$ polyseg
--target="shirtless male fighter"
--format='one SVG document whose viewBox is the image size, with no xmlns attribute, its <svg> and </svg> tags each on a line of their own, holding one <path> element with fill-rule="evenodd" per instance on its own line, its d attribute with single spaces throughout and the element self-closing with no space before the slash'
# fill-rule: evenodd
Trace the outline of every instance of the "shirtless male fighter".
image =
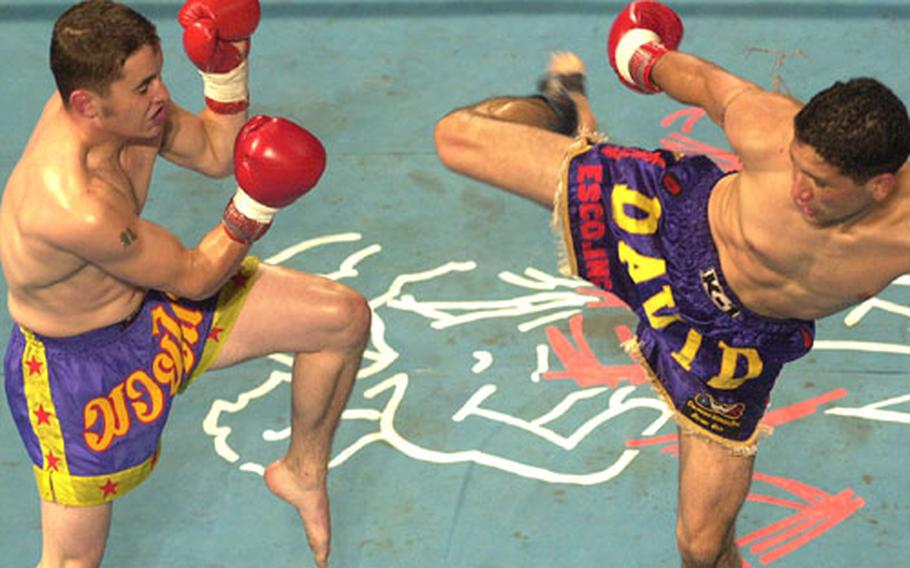
<svg viewBox="0 0 910 568">
<path fill-rule="evenodd" d="M 5 358 L 6 398 L 33 465 L 40 499 L 42 531 L 41 568 L 99 566 L 105 549 L 114 501 L 149 476 L 159 454 L 159 440 L 174 397 L 207 369 L 221 368 L 274 352 L 293 352 L 291 438 L 287 454 L 267 468 L 264 481 L 272 492 L 298 509 L 317 565 L 326 567 L 331 532 L 326 477 L 331 438 L 351 389 L 369 333 L 370 310 L 362 295 L 331 280 L 260 263 L 247 255 L 252 243 L 266 232 L 275 213 L 314 187 L 325 166 L 325 151 L 315 136 L 288 120 L 259 116 L 248 121 L 247 53 L 261 14 L 258 0 L 189 0 L 178 13 L 187 54 L 202 73 L 207 108 L 195 116 L 172 102 L 162 78 L 162 49 L 153 23 L 124 5 L 103 0 L 90 0 L 70 8 L 56 21 L 51 43 L 51 67 L 59 90 L 49 99 L 22 156 L 7 181 L 0 211 L 0 257 L 8 288 L 8 307 L 14 323 Z M 164 228 L 139 217 L 148 195 L 153 165 L 158 155 L 207 176 L 222 177 L 233 171 L 240 187 L 224 211 L 223 220 L 190 249 Z"/>
<path fill-rule="evenodd" d="M 760 421 L 782 365 L 809 352 L 814 336 L 814 321 L 873 295 L 910 268 L 910 169 L 905 165 L 910 149 L 910 125 L 904 105 L 884 85 L 867 78 L 837 83 L 813 97 L 808 104 L 763 89 L 697 57 L 676 51 L 684 31 L 680 19 L 668 7 L 653 1 L 632 2 L 614 21 L 608 40 L 608 58 L 623 84 L 643 93 L 663 91 L 680 102 L 701 107 L 723 130 L 743 169 L 726 175 L 707 158 L 605 144 L 589 134 L 596 126 L 583 91 L 584 65 L 573 53 L 554 54 L 538 97 L 497 97 L 454 111 L 439 121 L 435 133 L 438 155 L 448 168 L 554 208 L 554 224 L 564 239 L 566 269 L 623 298 L 640 318 L 636 342 L 630 348 L 652 377 L 654 385 L 675 411 L 680 427 L 680 479 L 676 539 L 684 567 L 741 567 L 742 560 L 734 541 L 736 517 L 750 486 Z"/>
</svg>

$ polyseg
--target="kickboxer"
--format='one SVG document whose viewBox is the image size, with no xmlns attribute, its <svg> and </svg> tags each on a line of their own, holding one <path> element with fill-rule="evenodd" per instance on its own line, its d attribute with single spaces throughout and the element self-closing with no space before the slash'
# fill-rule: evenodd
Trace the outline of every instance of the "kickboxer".
<svg viewBox="0 0 910 568">
<path fill-rule="evenodd" d="M 595 135 L 596 121 L 584 93 L 584 65 L 573 53 L 554 54 L 539 93 L 531 97 L 497 97 L 455 111 L 440 120 L 434 132 L 438 155 L 448 168 L 553 208 L 555 227 L 563 235 L 565 269 L 622 298 L 640 316 L 636 340 L 629 346 L 678 418 L 680 433 L 680 466 L 676 538 L 684 567 L 740 567 L 743 561 L 735 544 L 735 520 L 749 489 L 762 416 L 782 364 L 807 354 L 813 342 L 814 321 L 870 297 L 910 268 L 910 169 L 905 165 L 910 149 L 910 124 L 904 104 L 884 85 L 868 77 L 839 82 L 803 103 L 778 93 L 769 92 L 702 59 L 676 50 L 684 34 L 680 18 L 669 8 L 653 0 L 630 3 L 614 21 L 607 42 L 609 61 L 623 85 L 643 93 L 664 92 L 682 103 L 701 107 L 722 130 L 743 165 L 740 171 L 723 172 L 708 157 L 611 145 Z"/>
<path fill-rule="evenodd" d="M 351 389 L 368 336 L 371 310 L 362 295 L 333 281 L 261 263 L 248 255 L 251 245 L 268 231 L 274 215 L 313 188 L 325 168 L 325 149 L 315 136 L 287 119 L 259 116 L 247 121 L 249 46 L 261 15 L 258 0 L 189 0 L 179 12 L 185 50 L 202 75 L 206 107 L 195 116 L 172 101 L 162 77 L 162 50 L 154 24 L 125 5 L 103 0 L 90 0 L 71 7 L 56 20 L 51 43 L 51 67 L 57 85 L 5 187 L 0 214 L 0 254 L 13 326 L 5 357 L 5 395 L 35 472 L 40 502 L 42 535 L 41 568 L 99 566 L 104 552 L 114 500 L 138 486 L 151 473 L 159 455 L 161 434 L 175 397 L 204 372 L 276 352 L 293 352 L 291 437 L 287 453 L 265 470 L 268 489 L 298 509 L 317 565 L 327 566 L 330 536 L 326 473 L 332 435 Z M 141 218 L 157 156 L 213 178 L 234 174 L 239 187 L 216 226 L 190 249 L 164 227 Z M 176 211 L 182 199 L 176 194 L 171 200 Z"/>
</svg>

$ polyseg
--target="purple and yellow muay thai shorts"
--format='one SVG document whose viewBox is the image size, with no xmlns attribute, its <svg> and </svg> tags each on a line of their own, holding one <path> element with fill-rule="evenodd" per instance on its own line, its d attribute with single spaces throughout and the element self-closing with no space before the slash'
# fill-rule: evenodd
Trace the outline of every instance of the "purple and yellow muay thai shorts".
<svg viewBox="0 0 910 568">
<path fill-rule="evenodd" d="M 815 337 L 813 321 L 773 319 L 752 313 L 742 305 L 725 281 L 708 223 L 708 202 L 713 186 L 726 174 L 705 156 L 684 156 L 663 150 L 651 151 L 580 140 L 567 157 L 554 212 L 554 222 L 565 244 L 564 272 L 574 274 L 621 298 L 638 315 L 637 340 L 630 351 L 648 371 L 654 386 L 674 411 L 680 426 L 726 445 L 738 453 L 750 454 L 756 450 L 760 421 L 770 401 L 770 393 L 783 364 L 807 354 Z"/>
<path fill-rule="evenodd" d="M 101 504 L 122 496 L 145 480 L 154 468 L 160 451 L 160 439 L 174 398 L 215 361 L 235 322 L 256 274 L 258 261 L 250 256 L 216 296 L 204 301 L 175 300 L 159 292 L 149 292 L 137 312 L 129 320 L 72 337 L 58 338 L 45 337 L 14 324 L 4 360 L 6 394 L 11 411 L 33 466 L 40 499 L 65 505 L 84 506 Z"/>
</svg>

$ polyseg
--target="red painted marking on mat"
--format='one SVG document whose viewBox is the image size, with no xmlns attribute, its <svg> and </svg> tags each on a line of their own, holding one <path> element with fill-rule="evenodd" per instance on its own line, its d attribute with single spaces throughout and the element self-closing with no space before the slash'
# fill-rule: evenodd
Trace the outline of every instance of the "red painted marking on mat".
<svg viewBox="0 0 910 568">
<path fill-rule="evenodd" d="M 619 325 L 614 328 L 614 332 L 616 335 L 621 345 L 622 344 L 633 339 L 634 339 L 634 335 L 629 327 L 625 325 Z"/>
<path fill-rule="evenodd" d="M 666 434 L 666 435 L 630 440 L 626 441 L 626 446 L 630 448 L 642 447 L 651 445 L 655 445 L 678 441 L 678 434 Z"/>
<path fill-rule="evenodd" d="M 698 107 L 688 107 L 673 113 L 664 118 L 661 122 L 661 126 L 667 128 L 681 118 L 685 118 L 680 130 L 685 133 L 689 133 L 697 122 L 706 115 L 706 111 Z"/>
<path fill-rule="evenodd" d="M 600 362 L 585 338 L 583 328 L 583 313 L 570 317 L 569 324 L 571 335 L 571 341 L 556 326 L 547 326 L 546 331 L 548 342 L 565 369 L 561 371 L 550 371 L 543 373 L 542 378 L 548 380 L 572 379 L 582 388 L 605 385 L 615 389 L 624 381 L 636 385 L 648 382 L 644 370 L 635 362 L 619 365 L 605 365 Z M 630 338 L 632 335 L 627 326 L 617 326 L 616 330 L 617 336 Z"/>
<path fill-rule="evenodd" d="M 670 133 L 669 136 L 661 139 L 661 143 L 662 147 L 670 151 L 688 154 L 702 154 L 707 156 L 716 162 L 719 167 L 726 171 L 740 170 L 742 166 L 741 162 L 735 154 L 729 151 L 706 144 L 679 133 Z"/>
<path fill-rule="evenodd" d="M 820 489 L 792 479 L 767 475 L 756 471 L 753 475 L 753 480 L 767 483 L 789 492 L 804 502 L 781 500 L 750 493 L 746 499 L 750 501 L 775 504 L 796 510 L 795 514 L 742 537 L 735 542 L 741 547 L 749 547 L 750 553 L 759 554 L 763 565 L 769 564 L 793 552 L 822 535 L 851 516 L 866 504 L 862 498 L 856 497 L 853 489 L 846 489 L 836 494 L 830 494 Z"/>
<path fill-rule="evenodd" d="M 680 448 L 679 444 L 674 444 L 665 447 L 661 449 L 661 453 L 668 454 L 674 458 L 678 458 L 680 454 Z"/>
<path fill-rule="evenodd" d="M 763 418 L 761 422 L 769 426 L 775 427 L 810 415 L 816 413 L 821 405 L 847 396 L 848 393 L 846 389 L 840 388 L 802 402 L 796 403 L 782 408 L 769 411 Z"/>
<path fill-rule="evenodd" d="M 678 132 L 671 132 L 668 137 L 661 140 L 662 148 L 675 152 L 690 154 L 703 154 L 715 161 L 717 165 L 726 171 L 741 170 L 742 165 L 738 157 L 733 152 L 703 143 L 687 135 L 692 131 L 696 123 L 706 116 L 706 112 L 702 108 L 689 107 L 668 115 L 660 123 L 662 127 L 669 128 L 681 119 L 683 120 Z"/>
<path fill-rule="evenodd" d="M 606 307 L 608 308 L 623 307 L 628 309 L 628 305 L 613 293 L 598 288 L 586 287 L 579 287 L 574 291 L 578 294 L 597 297 L 599 300 L 593 300 L 585 305 L 591 308 Z"/>
</svg>

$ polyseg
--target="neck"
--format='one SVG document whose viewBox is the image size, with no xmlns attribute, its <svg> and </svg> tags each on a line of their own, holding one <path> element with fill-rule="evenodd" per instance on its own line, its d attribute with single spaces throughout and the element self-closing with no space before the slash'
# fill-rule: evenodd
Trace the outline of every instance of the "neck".
<svg viewBox="0 0 910 568">
<path fill-rule="evenodd" d="M 89 160 L 105 161 L 116 157 L 127 144 L 128 140 L 99 125 L 99 119 L 95 117 L 85 117 L 72 109 L 62 108 L 63 118 L 72 134 Z"/>
</svg>

